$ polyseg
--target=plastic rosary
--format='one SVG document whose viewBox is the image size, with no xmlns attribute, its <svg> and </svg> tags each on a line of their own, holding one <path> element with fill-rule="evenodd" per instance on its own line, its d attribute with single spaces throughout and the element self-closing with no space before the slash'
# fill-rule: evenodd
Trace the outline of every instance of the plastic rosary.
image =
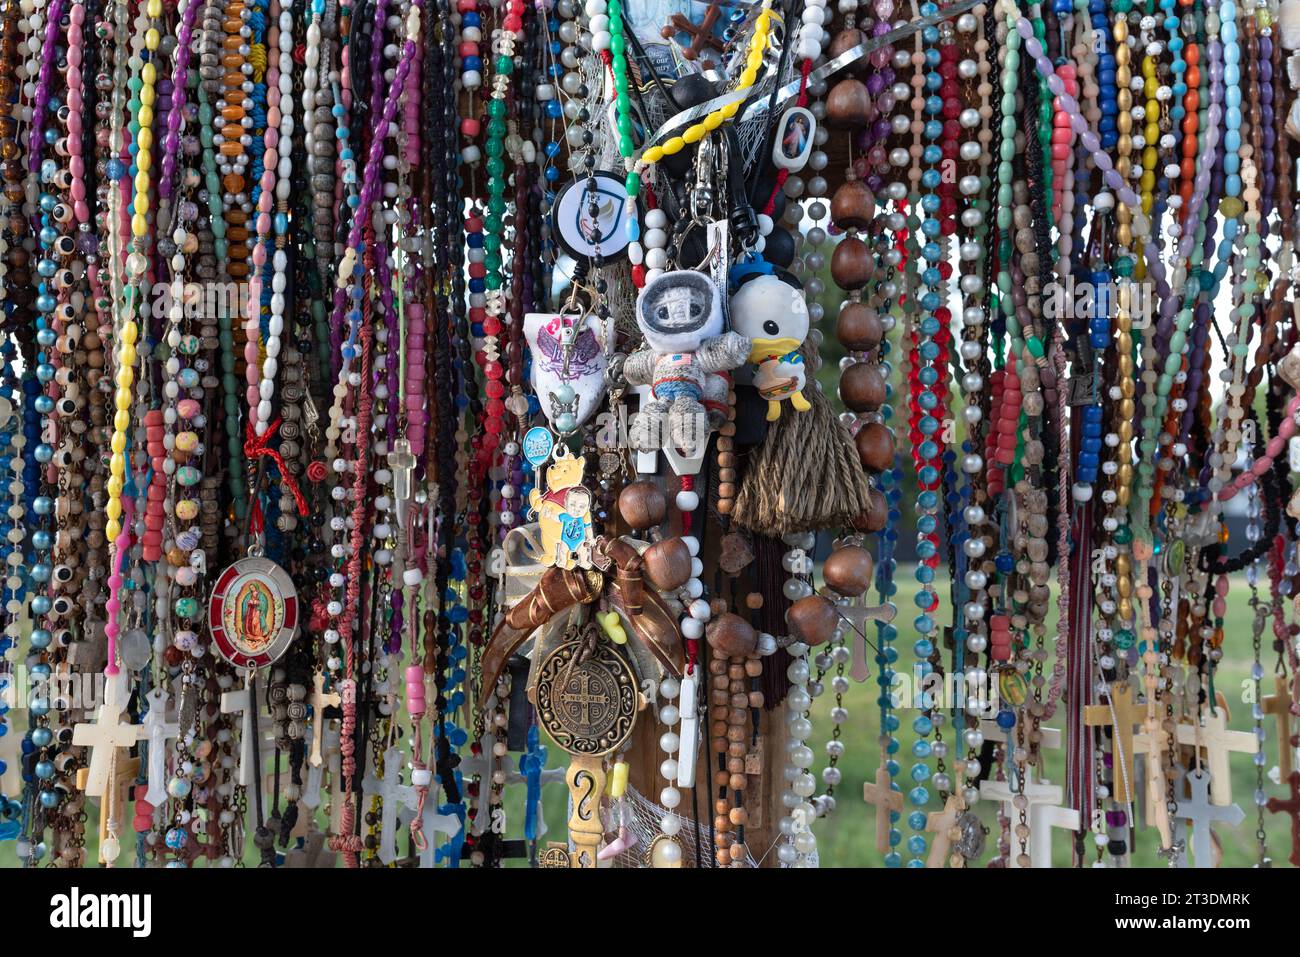
<svg viewBox="0 0 1300 957">
<path fill-rule="evenodd" d="M 1063 868 L 1287 866 L 1300 863 L 1300 336 L 1296 162 L 1300 157 L 1300 0 L 0 0 L 0 583 L 0 864 L 25 868 Z"/>
</svg>

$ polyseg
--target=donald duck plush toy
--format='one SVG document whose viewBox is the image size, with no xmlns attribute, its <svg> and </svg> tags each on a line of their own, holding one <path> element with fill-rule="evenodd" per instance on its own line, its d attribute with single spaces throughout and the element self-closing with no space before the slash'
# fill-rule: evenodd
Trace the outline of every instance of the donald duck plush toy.
<svg viewBox="0 0 1300 957">
<path fill-rule="evenodd" d="M 753 382 L 759 393 L 768 403 L 766 419 L 774 422 L 781 416 L 781 402 L 788 399 L 796 411 L 805 412 L 812 407 L 801 391 L 806 383 L 804 359 L 800 348 L 809 330 L 809 315 L 802 291 L 797 285 L 767 271 L 749 275 L 730 297 L 730 313 L 733 330 L 749 339 L 751 344 L 748 361 L 755 366 Z"/>
</svg>

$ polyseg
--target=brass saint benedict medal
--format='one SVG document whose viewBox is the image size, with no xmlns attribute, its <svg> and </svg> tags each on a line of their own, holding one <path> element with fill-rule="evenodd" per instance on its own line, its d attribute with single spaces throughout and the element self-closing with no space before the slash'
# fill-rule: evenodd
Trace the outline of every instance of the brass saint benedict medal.
<svg viewBox="0 0 1300 957">
<path fill-rule="evenodd" d="M 598 640 L 595 652 L 584 658 L 579 655 L 585 644 L 580 640 L 566 643 L 555 649 L 541 665 L 536 688 L 537 708 L 543 727 L 559 747 L 574 755 L 607 755 L 618 749 L 629 738 L 636 717 L 638 694 L 636 680 L 631 668 L 608 641 Z"/>
<path fill-rule="evenodd" d="M 573 805 L 568 828 L 575 847 L 571 866 L 582 868 L 596 867 L 597 851 L 605 832 L 600 816 L 600 803 L 607 779 L 603 759 L 623 746 L 631 736 L 640 702 L 635 673 L 610 642 L 600 638 L 592 644 L 582 639 L 567 642 L 554 649 L 539 666 L 536 687 L 536 704 L 540 725 L 559 747 L 573 755 L 566 777 Z"/>
</svg>

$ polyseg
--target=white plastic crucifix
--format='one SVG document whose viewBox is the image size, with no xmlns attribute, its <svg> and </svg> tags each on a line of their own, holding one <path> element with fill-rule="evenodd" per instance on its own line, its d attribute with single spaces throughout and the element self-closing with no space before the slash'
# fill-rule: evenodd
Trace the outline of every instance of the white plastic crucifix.
<svg viewBox="0 0 1300 957">
<path fill-rule="evenodd" d="M 1037 783 L 1025 783 L 1023 795 L 1028 803 L 1027 816 L 1029 834 L 1022 849 L 1030 857 L 1030 866 L 1036 868 L 1051 868 L 1051 828 L 1056 827 L 1073 831 L 1079 830 L 1080 824 L 1078 810 L 1060 806 L 1063 796 L 1062 788 L 1045 781 Z M 1022 792 L 1013 790 L 1009 782 L 983 781 L 980 785 L 981 798 L 1003 801 L 1004 813 L 1013 823 L 1019 820 L 1019 813 L 1013 802 Z M 1010 856 L 1009 867 L 1016 868 L 1021 866 L 1013 847 L 1013 852 Z"/>
<path fill-rule="evenodd" d="M 363 795 L 368 799 L 379 797 L 381 801 L 381 828 L 378 855 L 380 862 L 391 865 L 397 858 L 396 843 L 396 832 L 399 822 L 405 827 L 414 816 L 414 809 L 417 805 L 417 794 L 415 786 L 401 783 L 402 752 L 396 748 L 389 748 L 383 753 L 384 775 L 382 781 L 374 777 L 373 770 L 368 769 L 362 784 Z"/>
<path fill-rule="evenodd" d="M 435 866 L 437 849 L 442 842 L 435 836 L 439 834 L 445 835 L 447 839 L 453 839 L 460 833 L 461 827 L 460 819 L 453 815 L 439 812 L 437 802 L 432 799 L 432 788 L 430 794 L 426 799 L 421 818 L 421 824 L 426 843 L 424 849 L 419 852 L 419 867 L 427 869 Z"/>
<path fill-rule="evenodd" d="M 314 810 L 321 805 L 321 791 L 324 777 L 327 772 L 334 774 L 334 764 L 331 759 L 341 754 L 341 735 L 337 724 L 332 721 L 326 721 L 322 733 L 321 747 L 323 755 L 323 761 L 317 765 L 309 765 L 301 799 L 303 805 Z"/>
<path fill-rule="evenodd" d="M 250 706 L 251 700 L 250 688 L 246 687 L 240 690 L 223 692 L 221 700 L 221 712 L 228 714 L 241 713 L 240 759 L 238 770 L 238 784 L 244 787 L 254 786 L 260 777 L 255 766 L 259 755 L 264 756 L 274 745 L 274 736 L 271 732 L 272 722 L 269 714 L 258 714 L 258 735 L 261 739 L 258 743 L 256 756 L 254 752 L 253 712 Z"/>
<path fill-rule="evenodd" d="M 1192 826 L 1192 842 L 1193 866 L 1198 869 L 1216 867 L 1211 825 L 1220 822 L 1236 827 L 1244 820 L 1244 812 L 1236 803 L 1221 807 L 1210 802 L 1213 781 L 1212 776 L 1203 769 L 1194 769 L 1186 777 L 1191 793 L 1190 799 L 1179 801 L 1177 816 L 1189 821 Z"/>
<path fill-rule="evenodd" d="M 90 757 L 84 789 L 86 795 L 102 797 L 106 794 L 113 776 L 113 769 L 119 750 L 130 748 L 140 739 L 142 727 L 131 724 L 128 715 L 125 723 L 121 720 L 126 711 L 129 698 L 126 673 L 105 676 L 105 700 L 97 709 L 95 722 L 75 725 L 72 744 L 90 747 Z"/>
<path fill-rule="evenodd" d="M 149 704 L 149 710 L 143 723 L 144 737 L 148 742 L 147 790 L 144 799 L 155 807 L 165 802 L 167 798 L 166 780 L 167 776 L 167 742 L 176 738 L 180 731 L 178 722 L 166 721 L 166 709 L 169 696 L 163 688 L 157 687 L 150 691 L 146 697 Z"/>
</svg>

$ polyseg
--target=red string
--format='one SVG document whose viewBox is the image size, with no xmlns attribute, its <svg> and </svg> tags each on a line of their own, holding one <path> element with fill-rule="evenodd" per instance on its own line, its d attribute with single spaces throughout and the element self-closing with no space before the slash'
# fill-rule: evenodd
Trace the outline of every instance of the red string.
<svg viewBox="0 0 1300 957">
<path fill-rule="evenodd" d="M 789 170 L 782 168 L 778 173 L 772 193 L 763 209 L 763 214 L 771 216 L 775 206 L 776 197 L 783 187 L 789 175 Z M 799 92 L 796 101 L 796 106 L 803 107 L 807 102 L 806 88 L 808 79 L 812 66 L 812 60 L 805 59 L 802 64 Z"/>
<path fill-rule="evenodd" d="M 255 423 L 250 419 L 247 425 L 247 436 L 244 445 L 244 455 L 250 462 L 262 457 L 270 458 L 279 470 L 282 482 L 290 492 L 295 502 L 299 515 L 305 517 L 308 513 L 308 506 L 305 497 L 287 468 L 283 458 L 278 451 L 268 445 L 281 424 L 281 419 L 276 418 L 261 437 L 256 434 Z M 263 522 L 261 507 L 255 495 L 250 520 L 250 531 L 255 534 L 262 532 Z"/>
<path fill-rule="evenodd" d="M 685 536 L 691 534 L 693 523 L 693 512 L 682 511 L 682 534 Z M 680 476 L 680 487 L 682 491 L 694 491 L 694 476 L 688 475 Z"/>
</svg>

